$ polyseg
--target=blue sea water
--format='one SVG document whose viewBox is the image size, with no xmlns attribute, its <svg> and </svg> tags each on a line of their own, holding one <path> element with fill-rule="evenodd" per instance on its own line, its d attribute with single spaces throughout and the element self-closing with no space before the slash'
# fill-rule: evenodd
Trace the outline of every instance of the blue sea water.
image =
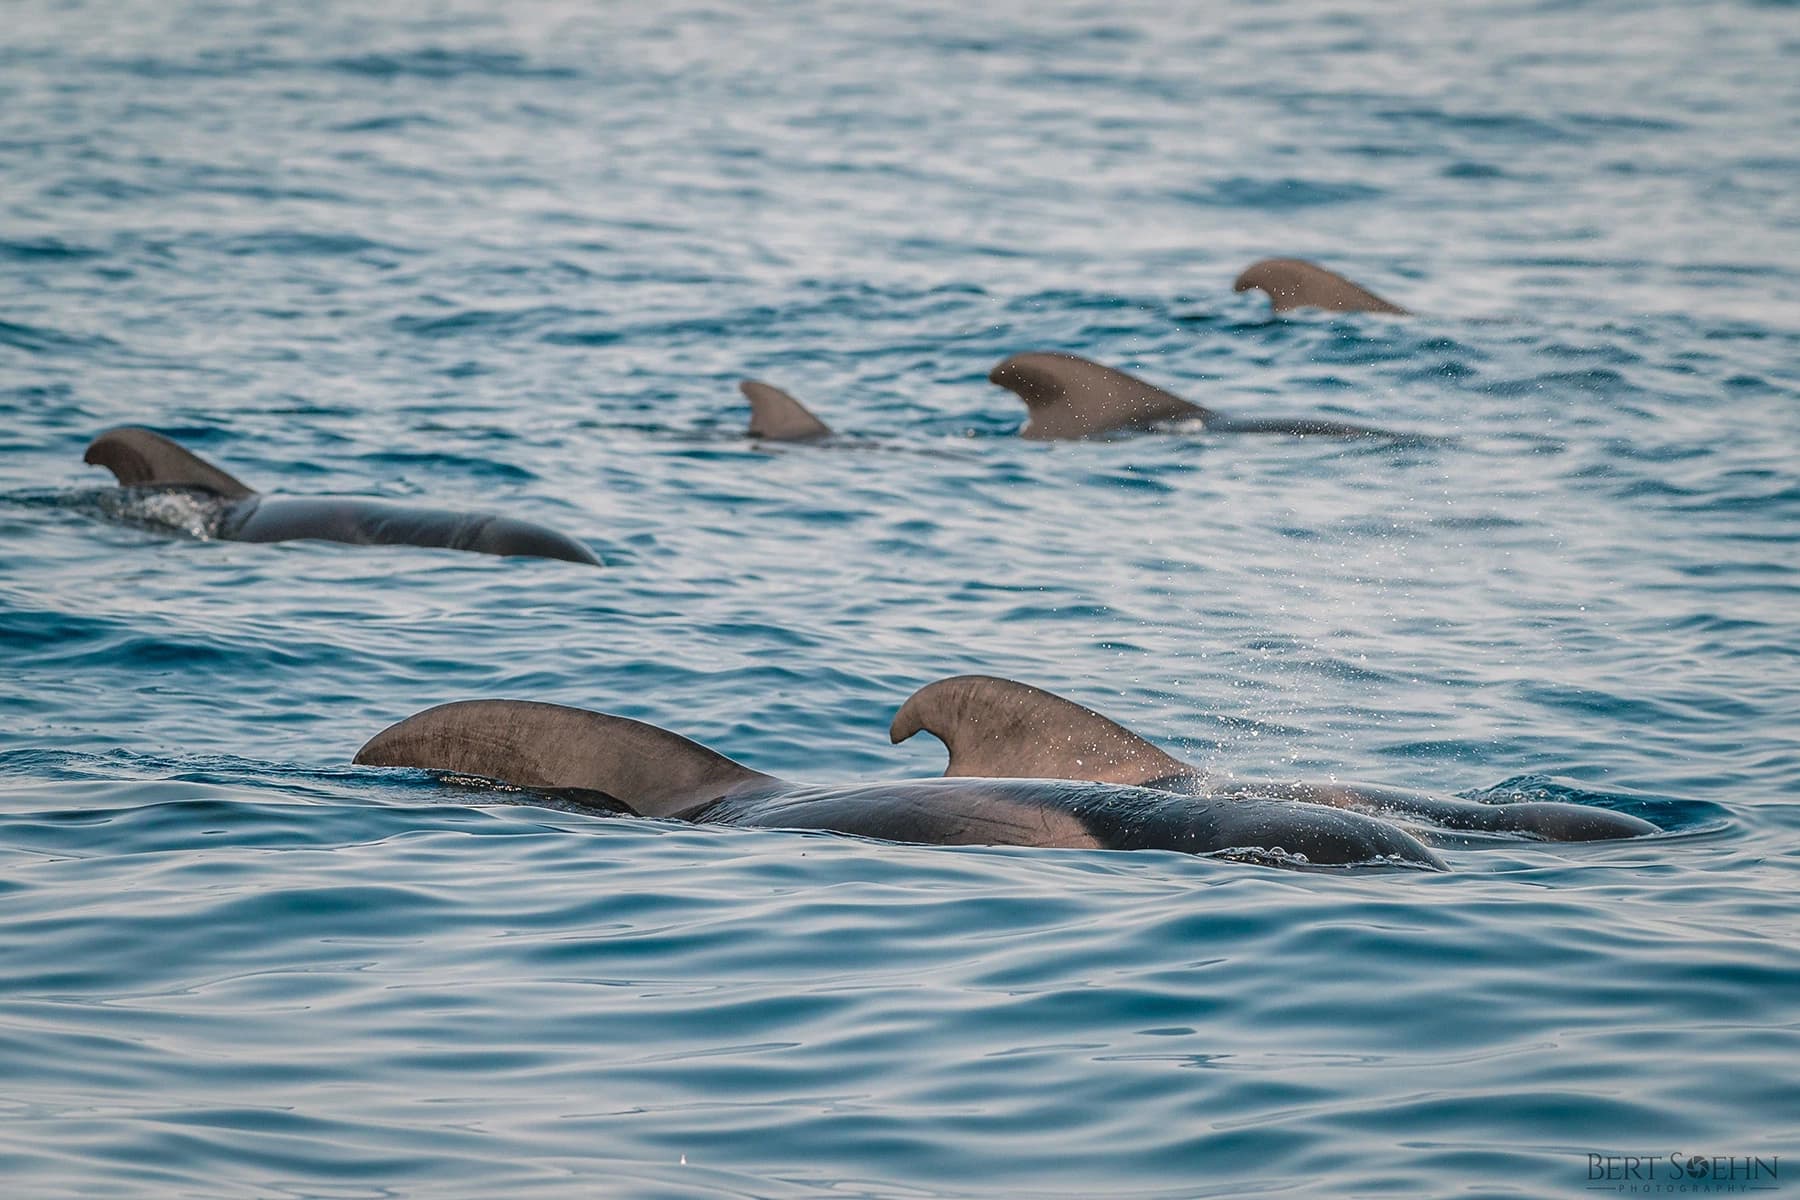
<svg viewBox="0 0 1800 1200">
<path fill-rule="evenodd" d="M 1466 5 L 849 4 L 277 3 L 11 0 L 0 39 L 0 1171 L 6 1196 L 1532 1196 L 1589 1194 L 1591 1156 L 1777 1156 L 1782 1190 L 1800 1185 L 1800 27 L 1791 4 L 1477 1 Z M 894 707 L 934 677 L 1005 674 L 1078 698 L 1215 771 L 1367 779 L 1477 796 L 1570 798 L 1646 814 L 1667 832 L 1631 843 L 1450 848 L 1447 874 L 1309 873 L 1171 854 L 935 848 L 582 815 L 507 793 L 349 765 L 368 735 L 429 704 L 484 695 L 561 701 L 663 724 L 770 773 L 824 782 L 937 774 L 936 743 L 887 744 Z M 507 511 L 581 536 L 607 569 L 409 549 L 206 542 L 107 519 L 106 475 L 80 462 L 88 438 L 117 423 L 153 425 L 266 492 L 352 493 Z M 1022 442 L 1018 402 L 984 381 L 994 361 L 1027 348 L 1084 353 L 1233 415 L 1316 414 L 1435 435 L 1414 445 L 1162 433 L 1080 445 Z M 1230 280 L 1264 255 L 1313 256 L 1422 315 L 1276 319 Z M 850 437 L 817 447 L 750 444 L 735 381 L 748 374 L 788 387 Z"/>
</svg>

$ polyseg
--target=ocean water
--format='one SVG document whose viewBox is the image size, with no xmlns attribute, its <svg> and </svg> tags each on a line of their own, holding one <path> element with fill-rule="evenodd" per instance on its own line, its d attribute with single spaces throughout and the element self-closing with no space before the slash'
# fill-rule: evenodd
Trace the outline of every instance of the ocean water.
<svg viewBox="0 0 1800 1200">
<path fill-rule="evenodd" d="M 0 1169 L 5 1195 L 886 1197 L 1531 1196 L 1589 1194 L 1595 1155 L 1657 1156 L 1635 1186 L 1673 1188 L 1669 1155 L 1780 1156 L 1765 1185 L 1800 1186 L 1800 27 L 1791 4 L 1152 5 L 347 3 L 12 0 L 0 31 Z M 921 777 L 943 769 L 929 737 L 890 747 L 886 723 L 912 689 L 960 671 L 1008 675 L 1075 697 L 1215 771 L 1365 779 L 1476 796 L 1575 799 L 1645 814 L 1666 832 L 1630 843 L 1449 848 L 1447 874 L 1315 873 L 1161 853 L 933 848 L 572 814 L 520 794 L 349 765 L 371 733 L 432 703 L 490 695 L 574 703 L 668 726 L 767 772 L 812 781 Z M 218 543 L 125 522 L 84 444 L 118 423 L 152 425 L 266 492 L 350 493 L 508 512 L 582 537 L 606 569 L 414 549 Z M 1022 407 L 984 377 L 1002 356 L 1034 348 L 1090 355 L 1233 415 L 1313 414 L 1433 435 L 1412 445 L 1162 433 L 1071 445 L 1021 441 Z M 1264 255 L 1313 256 L 1421 315 L 1272 318 L 1234 275 Z M 735 381 L 749 374 L 790 389 L 846 435 L 821 446 L 753 445 Z"/>
</svg>

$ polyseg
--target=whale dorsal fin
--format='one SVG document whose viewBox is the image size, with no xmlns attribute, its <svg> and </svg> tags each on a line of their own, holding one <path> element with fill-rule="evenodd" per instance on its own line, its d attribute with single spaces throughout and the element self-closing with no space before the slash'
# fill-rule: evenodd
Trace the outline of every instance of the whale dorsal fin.
<svg viewBox="0 0 1800 1200">
<path fill-rule="evenodd" d="M 604 793 L 645 817 L 669 816 L 752 785 L 780 782 L 678 735 L 635 720 L 555 704 L 510 700 L 478 700 L 445 704 L 420 712 L 378 733 L 359 750 L 354 761 L 364 765 L 403 766 L 472 775 L 530 788 L 582 789 Z"/>
<path fill-rule="evenodd" d="M 1255 263 L 1240 274 L 1233 286 L 1237 293 L 1259 288 L 1269 296 L 1274 312 L 1281 313 L 1308 307 L 1337 312 L 1368 312 L 1408 315 L 1407 311 L 1331 271 L 1303 259 L 1267 259 Z"/>
<path fill-rule="evenodd" d="M 1015 355 L 1003 361 L 989 373 L 990 381 L 1015 393 L 1028 407 L 1031 416 L 1020 436 L 1032 439 L 1069 439 L 1089 437 L 1113 430 L 1145 427 L 1171 419 L 1210 419 L 1213 413 L 1126 373 L 1074 355 L 1060 353 L 1032 352 Z"/>
<path fill-rule="evenodd" d="M 201 488 L 231 499 L 241 499 L 255 494 L 254 490 L 162 435 L 140 427 L 120 427 L 101 434 L 90 443 L 84 454 L 84 462 L 108 468 L 123 486 L 165 486 Z"/>
<path fill-rule="evenodd" d="M 968 675 L 941 679 L 917 691 L 901 706 L 890 728 L 891 741 L 900 743 L 923 729 L 941 739 L 950 754 L 945 776 L 1006 777 L 1072 779 L 1135 785 L 1198 773 L 1195 768 L 1178 760 L 1102 715 L 1039 688 L 996 677 Z"/>
<path fill-rule="evenodd" d="M 829 436 L 832 431 L 791 395 L 769 384 L 753 380 L 744 380 L 738 385 L 752 407 L 748 431 L 750 436 L 772 440 L 803 440 Z"/>
</svg>

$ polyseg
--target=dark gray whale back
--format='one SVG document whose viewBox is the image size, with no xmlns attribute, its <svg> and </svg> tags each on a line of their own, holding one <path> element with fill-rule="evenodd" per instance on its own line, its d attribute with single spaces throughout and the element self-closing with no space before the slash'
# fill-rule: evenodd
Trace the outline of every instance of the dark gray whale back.
<svg viewBox="0 0 1800 1200">
<path fill-rule="evenodd" d="M 744 380 L 739 383 L 740 390 L 750 402 L 751 414 L 748 429 L 748 436 L 770 440 L 788 441 L 811 440 L 829 436 L 833 431 L 789 393 L 761 381 Z"/>
<path fill-rule="evenodd" d="M 763 828 L 816 829 L 899 842 L 935 845 L 992 845 L 1115 850 L 1159 850 L 1203 854 L 1229 851 L 1299 860 L 1322 867 L 1380 863 L 1442 869 L 1442 862 L 1419 842 L 1396 826 L 1354 812 L 1276 800 L 1218 800 L 1170 791 L 1076 780 L 1015 778 L 982 780 L 964 778 L 911 780 L 844 786 L 802 786 L 770 796 L 724 799 L 681 814 L 687 820 Z"/>
<path fill-rule="evenodd" d="M 225 500 L 216 525 L 216 536 L 226 540 L 257 542 L 315 539 L 359 545 L 402 545 L 463 550 L 497 555 L 539 557 L 601 566 L 601 561 L 588 547 L 562 533 L 534 523 L 488 513 L 457 512 L 359 497 L 274 497 L 262 495 L 158 433 L 143 428 L 123 427 L 103 433 L 88 446 L 83 461 L 110 469 L 122 486 L 199 489 Z"/>
<path fill-rule="evenodd" d="M 1584 841 L 1634 837 L 1656 832 L 1656 826 L 1631 815 L 1597 807 L 1557 802 L 1484 803 L 1408 789 L 1352 783 L 1214 781 L 1196 766 L 1174 758 L 1109 719 L 1067 699 L 1015 681 L 985 676 L 958 676 L 927 684 L 901 705 L 889 732 L 896 744 L 924 730 L 939 738 L 950 752 L 946 776 L 1008 777 L 1020 774 L 1115 782 L 1173 791 L 1224 803 L 1292 802 L 1304 806 L 1326 806 L 1379 817 L 1424 820 L 1445 830 L 1517 833 L 1554 841 Z"/>
<path fill-rule="evenodd" d="M 456 512 L 359 497 L 254 497 L 231 506 L 220 523 L 218 536 L 227 540 L 262 542 L 314 539 L 357 545 L 398 545 L 450 549 L 504 556 L 539 557 L 597 565 L 601 562 L 587 547 L 568 536 L 544 526 L 494 514 Z"/>
<path fill-rule="evenodd" d="M 1136 788 L 1076 779 L 1006 778 L 911 780 L 837 786 L 803 785 L 775 779 L 670 732 L 626 718 L 530 701 L 483 700 L 445 704 L 408 718 L 376 735 L 355 755 L 357 764 L 413 767 L 496 780 L 516 786 L 596 792 L 640 815 L 748 827 L 819 830 L 919 844 L 1175 850 L 1194 853 L 1238 851 L 1299 856 L 1318 866 L 1386 862 L 1432 868 L 1442 867 L 1432 853 L 1397 827 L 1356 813 L 1273 800 L 1216 800 L 1167 789 Z"/>
<path fill-rule="evenodd" d="M 1245 269 L 1234 282 L 1234 291 L 1262 290 L 1269 295 L 1274 313 L 1285 313 L 1304 307 L 1337 312 L 1369 312 L 1409 316 L 1407 311 L 1343 277 L 1307 260 L 1283 258 L 1262 260 Z"/>
</svg>

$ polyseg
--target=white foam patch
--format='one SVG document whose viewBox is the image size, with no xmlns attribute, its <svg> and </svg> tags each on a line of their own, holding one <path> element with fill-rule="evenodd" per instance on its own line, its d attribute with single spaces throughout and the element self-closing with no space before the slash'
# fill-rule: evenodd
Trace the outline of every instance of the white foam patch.
<svg viewBox="0 0 1800 1200">
<path fill-rule="evenodd" d="M 97 507 L 104 516 L 129 523 L 177 533 L 201 540 L 213 540 L 228 502 L 209 492 L 188 489 L 142 488 L 122 488 L 102 491 L 96 498 Z"/>
</svg>

